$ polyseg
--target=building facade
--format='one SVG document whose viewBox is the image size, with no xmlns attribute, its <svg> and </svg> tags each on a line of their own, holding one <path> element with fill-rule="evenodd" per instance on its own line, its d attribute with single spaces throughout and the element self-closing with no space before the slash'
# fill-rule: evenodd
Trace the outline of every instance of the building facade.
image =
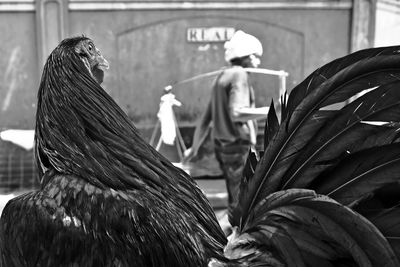
<svg viewBox="0 0 400 267">
<path fill-rule="evenodd" d="M 317 67 L 355 50 L 371 46 L 373 41 L 374 12 L 375 2 L 366 0 L 306 1 L 191 1 L 128 1 L 52 0 L 18 0 L 8 1 L 0 0 L 0 38 L 3 44 L 0 49 L 0 128 L 29 129 L 33 127 L 37 90 L 43 65 L 50 51 L 65 37 L 83 34 L 92 38 L 110 63 L 111 67 L 105 77 L 104 87 L 128 114 L 139 128 L 153 127 L 155 123 L 161 94 L 164 87 L 199 74 L 216 70 L 225 64 L 223 57 L 223 43 L 236 30 L 241 29 L 258 37 L 264 45 L 264 53 L 261 67 L 274 70 L 283 70 L 289 73 L 286 86 L 289 90 Z M 183 105 L 176 110 L 179 126 L 193 125 L 208 100 L 212 77 L 175 86 L 174 92 Z M 265 75 L 256 75 L 257 105 L 268 105 L 271 99 L 278 97 L 278 79 Z"/>
</svg>

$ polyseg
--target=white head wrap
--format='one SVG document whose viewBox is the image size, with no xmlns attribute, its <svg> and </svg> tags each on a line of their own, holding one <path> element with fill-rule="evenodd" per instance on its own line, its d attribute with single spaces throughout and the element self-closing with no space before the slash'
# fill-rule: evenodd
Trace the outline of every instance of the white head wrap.
<svg viewBox="0 0 400 267">
<path fill-rule="evenodd" d="M 226 42 L 224 46 L 225 50 L 225 60 L 228 62 L 235 58 L 238 58 L 254 54 L 258 56 L 262 56 L 263 50 L 261 42 L 255 37 L 240 30 L 233 35 L 233 36 L 230 40 Z"/>
</svg>

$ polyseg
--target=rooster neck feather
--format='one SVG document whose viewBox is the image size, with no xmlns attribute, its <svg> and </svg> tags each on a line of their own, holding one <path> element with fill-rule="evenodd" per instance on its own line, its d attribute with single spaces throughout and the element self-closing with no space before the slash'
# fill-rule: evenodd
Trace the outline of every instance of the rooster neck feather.
<svg viewBox="0 0 400 267">
<path fill-rule="evenodd" d="M 71 173 L 77 175 L 98 186 L 109 186 L 114 188 L 129 187 L 139 188 L 144 186 L 143 179 L 148 184 L 160 186 L 159 176 L 169 171 L 161 160 L 155 160 L 154 152 L 141 138 L 127 116 L 95 80 L 91 75 L 74 49 L 74 46 L 86 37 L 81 37 L 61 43 L 50 55 L 45 66 L 38 94 L 38 105 L 36 117 L 36 148 L 38 157 L 43 156 L 44 167 L 54 169 L 61 173 Z"/>
</svg>

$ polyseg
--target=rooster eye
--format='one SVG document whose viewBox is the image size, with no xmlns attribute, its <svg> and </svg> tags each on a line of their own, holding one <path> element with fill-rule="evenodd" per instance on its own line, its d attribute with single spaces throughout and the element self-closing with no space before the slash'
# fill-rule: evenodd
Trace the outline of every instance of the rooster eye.
<svg viewBox="0 0 400 267">
<path fill-rule="evenodd" d="M 93 50 L 93 45 L 91 44 L 89 44 L 88 50 L 91 51 Z"/>
</svg>

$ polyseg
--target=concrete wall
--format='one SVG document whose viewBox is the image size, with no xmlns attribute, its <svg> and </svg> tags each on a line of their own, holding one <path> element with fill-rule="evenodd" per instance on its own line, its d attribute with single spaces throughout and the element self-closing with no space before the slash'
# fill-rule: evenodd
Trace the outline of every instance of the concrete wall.
<svg viewBox="0 0 400 267">
<path fill-rule="evenodd" d="M 335 58 L 369 45 L 372 37 L 368 33 L 370 20 L 360 19 L 360 15 L 369 14 L 365 7 L 374 4 L 369 0 L 305 1 L 165 1 L 125 1 L 51 0 L 6 1 L 0 0 L 0 38 L 2 42 L 0 49 L 0 129 L 13 128 L 32 128 L 34 124 L 35 103 L 41 69 L 48 54 L 63 37 L 84 34 L 93 39 L 112 66 L 106 74 L 104 87 L 129 115 L 139 128 L 155 125 L 159 101 L 164 86 L 206 72 L 217 70 L 225 64 L 223 57 L 223 42 L 189 42 L 187 35 L 188 28 L 227 27 L 246 31 L 260 38 L 265 49 L 261 67 L 288 72 L 287 88 L 291 88 L 316 68 Z M 175 87 L 173 92 L 184 105 L 176 110 L 180 126 L 193 125 L 208 100 L 212 76 Z M 269 104 L 270 99 L 278 97 L 278 80 L 272 76 L 256 75 L 257 105 Z"/>
<path fill-rule="evenodd" d="M 38 64 L 35 29 L 35 14 L 32 12 L 0 12 L 0 36 L 1 41 L 0 52 L 0 129 L 7 128 L 21 128 L 32 127 L 33 116 L 35 109 L 36 98 L 35 95 L 38 88 Z"/>
</svg>

